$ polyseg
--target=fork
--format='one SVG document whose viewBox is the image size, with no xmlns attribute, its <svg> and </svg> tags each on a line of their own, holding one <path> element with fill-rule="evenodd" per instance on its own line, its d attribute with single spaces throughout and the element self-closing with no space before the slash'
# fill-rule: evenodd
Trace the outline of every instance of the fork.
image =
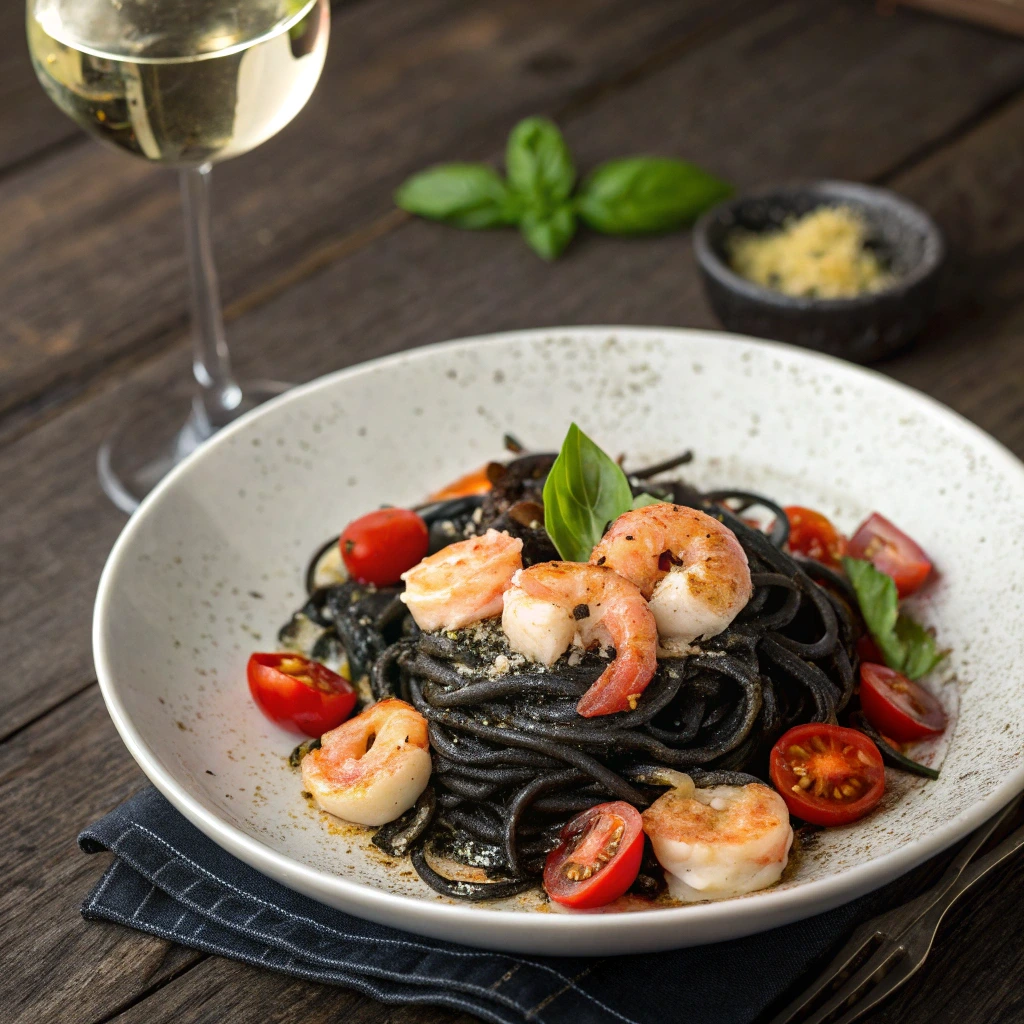
<svg viewBox="0 0 1024 1024">
<path fill-rule="evenodd" d="M 975 855 L 1020 805 L 1024 796 L 1018 796 L 976 831 L 934 886 L 918 897 L 861 925 L 814 983 L 772 1019 L 771 1024 L 852 1024 L 902 986 L 925 962 L 944 915 L 963 894 L 1024 844 L 1024 825 L 1015 830 L 990 852 L 972 864 Z M 825 1003 L 817 1004 L 832 990 Z"/>
</svg>

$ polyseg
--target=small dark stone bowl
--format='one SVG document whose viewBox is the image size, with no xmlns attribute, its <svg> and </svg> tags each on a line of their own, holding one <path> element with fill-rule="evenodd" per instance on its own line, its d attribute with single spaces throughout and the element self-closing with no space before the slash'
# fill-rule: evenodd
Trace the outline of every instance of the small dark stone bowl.
<svg viewBox="0 0 1024 1024">
<path fill-rule="evenodd" d="M 729 200 L 706 213 L 694 227 L 693 242 L 710 304 L 723 325 L 731 331 L 793 343 L 859 362 L 873 361 L 896 352 L 919 332 L 934 308 L 945 254 L 945 244 L 938 226 L 920 208 L 887 190 L 849 182 L 823 181 L 779 187 Z M 798 217 L 820 207 L 845 205 L 862 214 L 869 227 L 868 241 L 895 279 L 890 287 L 852 298 L 828 299 L 793 297 L 756 285 L 731 270 L 725 248 L 728 235 L 737 227 L 755 231 L 779 229 L 790 217 Z"/>
</svg>

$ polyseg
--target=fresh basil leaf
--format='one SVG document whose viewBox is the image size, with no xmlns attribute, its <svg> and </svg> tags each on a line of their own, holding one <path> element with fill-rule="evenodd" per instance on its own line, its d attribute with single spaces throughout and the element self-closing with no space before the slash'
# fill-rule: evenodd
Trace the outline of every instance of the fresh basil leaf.
<svg viewBox="0 0 1024 1024">
<path fill-rule="evenodd" d="M 509 135 L 506 152 L 506 170 L 509 184 L 529 206 L 541 213 L 549 213 L 563 204 L 571 194 L 576 178 L 576 172 L 570 152 L 560 130 L 551 120 L 539 117 L 529 117 L 518 123 Z"/>
<path fill-rule="evenodd" d="M 509 188 L 493 168 L 482 164 L 452 163 L 437 166 L 416 174 L 405 181 L 396 192 L 394 198 L 397 205 L 407 212 L 467 229 L 482 229 L 514 224 L 519 220 L 519 205 Z"/>
<path fill-rule="evenodd" d="M 920 624 L 904 615 L 900 615 L 897 620 L 895 631 L 904 651 L 904 659 L 901 671 L 912 680 L 919 679 L 937 666 L 943 659 L 945 654 L 939 650 L 934 637 Z"/>
<path fill-rule="evenodd" d="M 622 468 L 572 422 L 547 479 L 543 491 L 546 530 L 562 558 L 568 561 L 585 562 L 589 560 L 593 548 L 600 540 L 608 524 L 630 508 L 633 494 Z"/>
<path fill-rule="evenodd" d="M 934 637 L 922 626 L 908 616 L 900 614 L 897 590 L 894 580 L 867 561 L 844 557 L 843 565 L 857 596 L 861 612 L 869 631 L 879 648 L 887 665 L 913 679 L 918 679 L 933 669 L 944 658 L 944 653 L 939 651 Z"/>
<path fill-rule="evenodd" d="M 668 158 L 635 157 L 611 161 L 598 167 L 583 182 L 576 200 L 577 212 L 591 229 L 607 234 L 643 234 L 669 231 L 691 222 L 704 211 L 731 193 L 731 186 L 688 162 Z"/>
<path fill-rule="evenodd" d="M 899 612 L 897 588 L 892 577 L 877 570 L 871 562 L 852 558 L 843 558 L 843 566 L 857 595 L 862 615 L 869 630 L 881 647 L 881 638 L 895 637 L 895 628 Z"/>
<path fill-rule="evenodd" d="M 552 261 L 558 258 L 573 238 L 576 228 L 576 215 L 567 203 L 548 214 L 543 214 L 530 210 L 524 213 L 520 222 L 520 229 L 525 239 L 532 249 L 542 258 L 548 261 Z"/>
<path fill-rule="evenodd" d="M 631 509 L 636 509 L 659 503 L 665 503 L 665 499 L 657 497 L 647 492 L 643 492 L 633 498 L 631 505 Z"/>
</svg>

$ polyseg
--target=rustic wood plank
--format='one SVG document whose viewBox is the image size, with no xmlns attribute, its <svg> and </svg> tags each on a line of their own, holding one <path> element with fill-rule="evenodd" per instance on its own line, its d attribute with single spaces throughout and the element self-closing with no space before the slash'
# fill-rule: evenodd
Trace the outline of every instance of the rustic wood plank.
<svg viewBox="0 0 1024 1024">
<path fill-rule="evenodd" d="M 892 1000 L 864 1019 L 866 1024 L 933 1024 L 940 1021 L 956 1021 L 960 1024 L 1015 1024 L 1024 1018 L 1024 945 L 1018 940 L 1024 925 L 1020 896 L 1024 891 L 1024 859 L 1018 855 L 1010 865 L 1000 869 L 962 904 L 951 911 L 924 966 Z"/>
<path fill-rule="evenodd" d="M 390 194 L 403 177 L 422 163 L 492 150 L 519 116 L 574 101 L 651 54 L 730 21 L 755 0 L 685 0 L 566 0 L 540 13 L 531 0 L 504 0 L 481 7 L 452 0 L 382 0 L 337 11 L 324 76 L 311 102 L 292 125 L 253 154 L 222 165 L 215 173 L 215 229 L 225 301 L 250 301 L 313 252 L 391 209 Z M 0 198 L 0 272 L 5 282 L 5 310 L 0 322 L 0 411 L 32 401 L 56 385 L 81 387 L 81 380 L 132 348 L 152 354 L 154 338 L 183 330 L 187 310 L 186 279 L 175 177 L 100 146 L 82 146 L 8 178 Z M 998 80 L 1024 72 L 1024 57 L 1020 69 L 1001 65 Z"/>
<path fill-rule="evenodd" d="M 932 395 L 973 420 L 1020 455 L 1024 455 L 1024 363 L 1020 342 L 1024 327 L 1024 220 L 1014 204 L 1024 169 L 1024 103 L 1014 103 L 982 124 L 958 145 L 900 177 L 899 188 L 932 210 L 946 235 L 952 257 L 939 314 L 914 349 L 886 362 L 881 368 L 893 376 Z"/>
<path fill-rule="evenodd" d="M 1024 35 L 1024 8 L 1018 0 L 894 0 L 895 3 L 911 6 L 941 16 L 975 21 L 1002 31 L 1020 36 Z"/>
<path fill-rule="evenodd" d="M 740 186 L 797 173 L 875 177 L 965 115 L 971 68 L 952 74 L 957 58 L 946 54 L 948 86 L 935 86 L 938 70 L 928 54 L 942 23 L 914 17 L 881 20 L 850 4 L 819 6 L 812 0 L 792 0 L 648 78 L 567 122 L 567 135 L 588 161 L 616 153 L 648 149 L 679 152 L 712 166 L 725 165 Z M 466 234 L 415 221 L 239 320 L 235 330 L 249 341 L 237 351 L 243 372 L 301 379 L 374 355 L 452 336 L 540 323 L 624 322 L 710 325 L 684 236 L 638 241 L 584 237 L 564 260 L 552 266 L 541 263 L 510 233 Z M 133 396 L 121 383 L 97 394 L 0 453 L 0 474 L 12 495 L 0 510 L 0 562 L 16 567 L 0 596 L 0 641 L 11 654 L 0 687 L 0 717 L 9 730 L 87 682 L 90 669 L 88 621 L 98 570 L 122 522 L 97 489 L 92 468 L 95 447 Z M 160 357 L 130 378 L 133 384 L 163 387 L 188 372 L 181 349 Z M 1015 233 L 1024 231 L 1009 182 L 994 159 L 976 169 L 980 180 L 993 175 Z M 869 147 L 846 127 L 864 122 L 881 124 Z M 37 643 L 29 647 L 17 641 L 25 616 L 37 624 Z M 1018 133 L 997 141 L 1007 161 L 1019 158 Z M 734 99 L 708 110 L 727 82 L 738 82 Z M 932 209 L 945 202 L 940 191 L 918 197 Z M 782 97 L 787 116 L 773 120 Z M 964 29 L 967 53 L 975 33 Z M 988 238 L 983 221 L 974 230 Z"/>
<path fill-rule="evenodd" d="M 25 22 L 25 3 L 7 3 L 0 6 L 0 172 L 25 163 L 32 157 L 73 140 L 77 143 L 82 134 L 48 99 L 36 79 L 27 50 Z"/>
<path fill-rule="evenodd" d="M 267 1024 L 312 1024 L 343 1021 L 347 1024 L 472 1024 L 480 1018 L 438 1007 L 413 1005 L 387 1006 L 350 990 L 315 984 L 217 958 L 210 958 L 173 984 L 111 1020 L 117 1024 L 222 1024 L 227 1021 Z"/>
<path fill-rule="evenodd" d="M 95 686 L 0 748 L 0 875 L 0 932 L 4 937 L 4 971 L 0 973 L 0 1005 L 3 1019 L 11 1024 L 35 1024 L 41 1020 L 87 1022 L 99 1020 L 115 1007 L 127 1005 L 146 990 L 172 979 L 201 958 L 197 952 L 111 925 L 86 923 L 79 915 L 79 905 L 96 882 L 108 858 L 80 855 L 75 845 L 76 832 L 146 783 L 112 726 Z"/>
</svg>

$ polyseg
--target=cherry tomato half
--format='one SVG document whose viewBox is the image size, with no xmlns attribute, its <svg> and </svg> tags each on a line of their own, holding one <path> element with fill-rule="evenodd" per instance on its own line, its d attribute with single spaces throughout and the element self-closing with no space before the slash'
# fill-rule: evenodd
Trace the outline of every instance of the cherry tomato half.
<svg viewBox="0 0 1024 1024">
<path fill-rule="evenodd" d="M 341 554 L 349 574 L 361 582 L 384 586 L 397 584 L 402 573 L 418 563 L 427 553 L 429 542 L 428 526 L 419 515 L 407 509 L 385 508 L 367 514 L 351 522 L 342 533 L 339 539 Z"/>
<path fill-rule="evenodd" d="M 577 909 L 590 909 L 602 906 L 623 895 L 637 877 L 642 859 L 644 837 L 640 812 L 622 800 L 594 806 L 578 815 L 563 827 L 558 846 L 547 855 L 543 876 L 544 888 L 551 899 L 559 904 Z"/>
<path fill-rule="evenodd" d="M 787 506 L 784 510 L 790 524 L 788 547 L 791 551 L 800 553 L 832 567 L 840 566 L 842 557 L 846 552 L 847 540 L 824 515 L 811 509 L 799 506 Z"/>
<path fill-rule="evenodd" d="M 297 654 L 284 653 L 253 653 L 247 667 L 249 688 L 255 702 L 269 719 L 290 731 L 318 737 L 347 719 L 355 706 L 357 695 L 349 681 L 321 664 Z"/>
<path fill-rule="evenodd" d="M 430 495 L 430 501 L 446 500 L 460 497 L 483 494 L 491 490 L 493 485 L 489 475 L 489 463 L 451 482 L 444 487 Z"/>
<path fill-rule="evenodd" d="M 915 541 L 878 513 L 874 513 L 860 525 L 848 544 L 847 552 L 850 557 L 871 561 L 878 570 L 891 576 L 896 583 L 898 594 L 902 598 L 914 593 L 922 586 L 932 570 L 932 565 L 928 557 Z"/>
<path fill-rule="evenodd" d="M 895 670 L 880 664 L 862 663 L 860 667 L 860 698 L 863 711 L 869 722 L 885 736 L 902 743 L 938 734 L 946 729 L 947 717 L 940 703 L 927 689 Z"/>
<path fill-rule="evenodd" d="M 770 757 L 771 780 L 793 814 L 813 824 L 824 825 L 846 824 L 862 817 L 878 803 L 884 792 L 884 771 L 882 757 L 875 743 L 866 735 L 856 730 L 820 723 L 809 723 L 792 728 L 782 736 L 773 748 Z"/>
</svg>

